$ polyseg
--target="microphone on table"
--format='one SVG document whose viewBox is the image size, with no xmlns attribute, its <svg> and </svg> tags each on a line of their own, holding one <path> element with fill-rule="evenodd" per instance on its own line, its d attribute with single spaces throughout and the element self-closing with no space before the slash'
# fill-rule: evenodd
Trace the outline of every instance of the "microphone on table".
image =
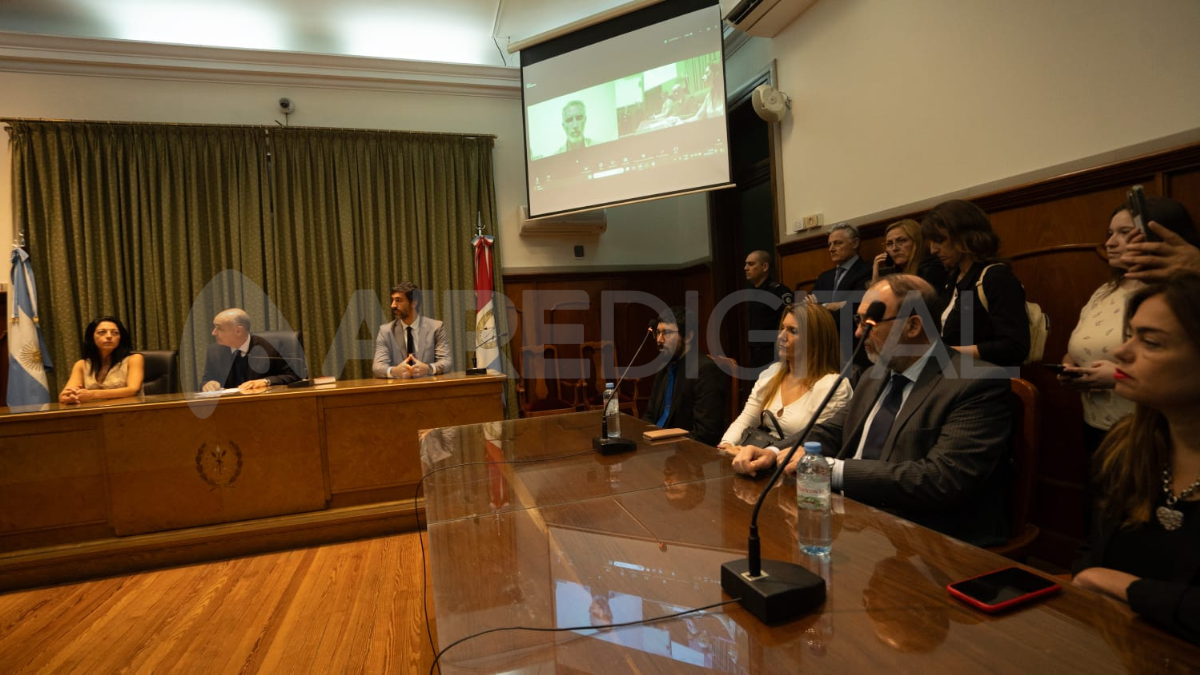
<svg viewBox="0 0 1200 675">
<path fill-rule="evenodd" d="M 594 450 L 604 455 L 620 453 L 635 450 L 636 442 L 620 437 L 608 437 L 607 401 L 601 413 L 602 414 L 602 424 L 601 435 L 593 438 L 592 444 Z M 630 368 L 646 343 L 647 338 L 654 334 L 658 323 L 658 318 L 650 320 L 647 331 L 633 357 L 624 369 L 614 388 L 614 396 L 618 396 L 619 388 Z"/>
<path fill-rule="evenodd" d="M 824 602 L 826 595 L 825 580 L 798 564 L 761 558 L 757 518 L 766 497 L 843 381 L 874 327 L 885 317 L 886 305 L 877 300 L 868 306 L 863 324 L 864 335 L 853 354 L 797 439 L 785 456 L 779 452 L 776 469 L 756 503 L 751 518 L 747 558 L 724 563 L 721 570 L 721 587 L 726 594 L 739 600 L 740 605 L 766 624 L 776 624 L 791 620 Z"/>
</svg>

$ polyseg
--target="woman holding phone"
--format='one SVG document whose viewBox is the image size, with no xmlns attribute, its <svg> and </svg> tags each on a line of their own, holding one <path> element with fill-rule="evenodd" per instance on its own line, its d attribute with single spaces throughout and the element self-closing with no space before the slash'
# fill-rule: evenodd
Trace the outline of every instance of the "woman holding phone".
<svg viewBox="0 0 1200 675">
<path fill-rule="evenodd" d="M 904 219 L 889 225 L 885 233 L 884 252 L 875 257 L 871 285 L 877 282 L 881 277 L 891 273 L 901 273 L 919 276 L 927 281 L 937 289 L 945 287 L 947 280 L 947 272 L 939 259 L 930 254 L 922 235 L 920 223 L 912 219 Z"/>
<path fill-rule="evenodd" d="M 1125 308 L 1129 298 L 1143 284 L 1126 276 L 1130 264 L 1125 260 L 1127 244 L 1141 240 L 1128 206 L 1122 205 L 1112 212 L 1105 245 L 1111 276 L 1110 280 L 1096 290 L 1081 311 L 1079 321 L 1070 337 L 1067 354 L 1063 358 L 1064 371 L 1057 377 L 1060 382 L 1080 392 L 1083 406 L 1085 447 L 1089 457 L 1099 446 L 1104 436 L 1117 420 L 1133 411 L 1133 404 L 1114 394 L 1116 364 L 1111 353 L 1122 343 Z M 1162 225 L 1187 241 L 1200 242 L 1200 237 L 1186 208 L 1176 200 L 1165 198 L 1147 198 L 1146 203 L 1148 219 Z"/>
<path fill-rule="evenodd" d="M 1122 600 L 1146 620 L 1200 645 L 1200 378 L 1180 375 L 1200 371 L 1200 276 L 1186 273 L 1167 282 L 1139 289 L 1130 298 L 1125 331 L 1129 338 L 1112 353 L 1117 365 L 1114 374 L 1116 394 L 1135 402 L 1135 412 L 1116 423 L 1103 442 L 1094 463 L 1102 523 L 1089 542 L 1090 548 L 1076 565 L 1075 584 Z"/>
</svg>

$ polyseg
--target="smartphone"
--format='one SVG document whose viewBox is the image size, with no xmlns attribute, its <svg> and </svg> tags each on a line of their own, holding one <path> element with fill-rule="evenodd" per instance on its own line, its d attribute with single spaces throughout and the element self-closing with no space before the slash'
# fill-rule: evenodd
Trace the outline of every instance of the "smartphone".
<svg viewBox="0 0 1200 675">
<path fill-rule="evenodd" d="M 947 589 L 951 595 L 985 612 L 992 613 L 1002 611 L 1061 591 L 1061 587 L 1058 583 L 1041 576 L 1016 567 L 1010 567 L 990 572 L 983 575 L 949 584 Z"/>
<path fill-rule="evenodd" d="M 1130 212 L 1135 226 L 1147 241 L 1155 241 L 1159 239 L 1147 226 L 1150 220 L 1147 210 L 1143 186 L 1139 184 L 1134 186 L 1127 192 L 1126 207 Z"/>
<path fill-rule="evenodd" d="M 1065 364 L 1059 363 L 1042 362 L 1041 365 L 1051 371 L 1059 375 L 1064 375 L 1068 377 L 1079 377 L 1081 373 L 1067 372 Z"/>
<path fill-rule="evenodd" d="M 884 262 L 880 267 L 878 273 L 879 277 L 881 278 L 888 275 L 896 273 L 899 271 L 890 253 L 887 253 Z"/>
</svg>

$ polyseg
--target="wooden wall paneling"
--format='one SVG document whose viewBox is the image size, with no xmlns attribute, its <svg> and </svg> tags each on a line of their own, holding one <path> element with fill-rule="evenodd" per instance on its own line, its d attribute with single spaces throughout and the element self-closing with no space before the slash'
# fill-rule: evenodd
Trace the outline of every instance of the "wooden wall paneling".
<svg viewBox="0 0 1200 675">
<path fill-rule="evenodd" d="M 522 366 L 519 346 L 546 344 L 555 345 L 561 362 L 560 377 L 565 380 L 580 379 L 582 374 L 575 369 L 587 366 L 579 362 L 579 342 L 603 340 L 602 321 L 604 293 L 615 291 L 637 291 L 649 293 L 660 299 L 668 306 L 683 304 L 687 291 L 697 291 L 699 301 L 699 320 L 703 327 L 711 315 L 713 306 L 711 270 L 708 265 L 696 265 L 682 270 L 527 274 L 505 276 L 505 288 L 520 317 L 520 326 L 509 328 L 513 335 L 514 363 L 520 374 Z M 613 338 L 619 365 L 644 364 L 654 359 L 658 352 L 650 339 L 634 362 L 633 357 L 646 332 L 649 321 L 658 314 L 651 306 L 618 302 L 613 309 Z M 707 350 L 707 341 L 701 336 L 701 348 Z"/>
<path fill-rule="evenodd" d="M 1192 166 L 1181 169 L 1164 172 L 1165 194 L 1184 203 L 1194 220 L 1200 219 L 1200 166 Z"/>
</svg>

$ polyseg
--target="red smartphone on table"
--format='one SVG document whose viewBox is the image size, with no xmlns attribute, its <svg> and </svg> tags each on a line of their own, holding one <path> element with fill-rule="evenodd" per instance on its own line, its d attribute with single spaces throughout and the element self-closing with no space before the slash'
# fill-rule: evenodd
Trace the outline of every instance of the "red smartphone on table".
<svg viewBox="0 0 1200 675">
<path fill-rule="evenodd" d="M 1016 567 L 1009 567 L 964 580 L 948 584 L 947 589 L 951 595 L 985 612 L 992 613 L 1003 611 L 1061 591 L 1061 586 L 1052 580 Z"/>
</svg>

